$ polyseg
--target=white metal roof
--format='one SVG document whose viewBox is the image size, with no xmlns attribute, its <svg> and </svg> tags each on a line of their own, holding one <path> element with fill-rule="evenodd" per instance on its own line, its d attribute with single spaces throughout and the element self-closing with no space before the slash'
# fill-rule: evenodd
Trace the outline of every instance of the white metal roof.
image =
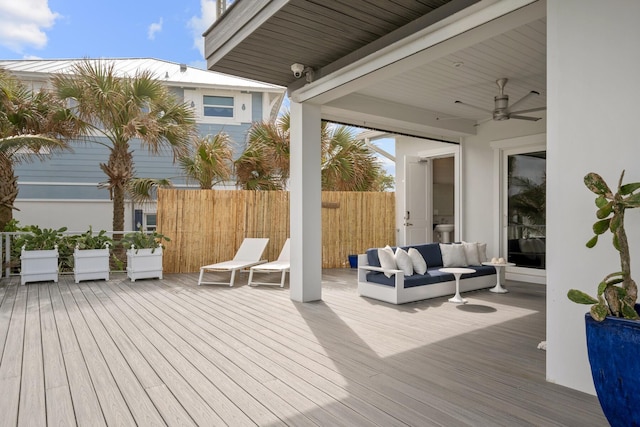
<svg viewBox="0 0 640 427">
<path fill-rule="evenodd" d="M 163 80 L 170 86 L 191 86 L 267 92 L 284 92 L 285 88 L 280 86 L 265 83 L 212 71 L 204 70 L 173 62 L 151 58 L 89 58 L 88 60 L 98 60 L 113 63 L 117 74 L 134 76 L 138 70 L 148 70 L 154 74 L 156 78 Z M 0 60 L 0 67 L 12 72 L 23 74 L 50 74 L 67 73 L 71 71 L 73 64 L 87 59 L 39 59 L 35 60 Z"/>
</svg>

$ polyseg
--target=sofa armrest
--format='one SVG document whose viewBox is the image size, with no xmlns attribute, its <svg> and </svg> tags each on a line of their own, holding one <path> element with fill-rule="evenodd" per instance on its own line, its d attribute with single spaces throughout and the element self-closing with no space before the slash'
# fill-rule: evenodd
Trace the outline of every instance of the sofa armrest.
<svg viewBox="0 0 640 427">
<path fill-rule="evenodd" d="M 359 262 L 358 267 L 358 282 L 367 282 L 366 277 L 366 271 L 372 271 L 386 273 L 390 274 L 395 276 L 395 287 L 397 293 L 400 290 L 404 289 L 404 271 L 395 269 L 385 269 L 381 267 L 371 266 L 366 264 L 362 265 Z"/>
<path fill-rule="evenodd" d="M 381 267 L 378 267 L 366 265 L 365 266 L 361 266 L 357 267 L 360 268 L 364 270 L 381 272 L 386 273 L 395 274 L 399 273 L 403 273 L 403 270 L 389 269 L 385 269 Z"/>
</svg>

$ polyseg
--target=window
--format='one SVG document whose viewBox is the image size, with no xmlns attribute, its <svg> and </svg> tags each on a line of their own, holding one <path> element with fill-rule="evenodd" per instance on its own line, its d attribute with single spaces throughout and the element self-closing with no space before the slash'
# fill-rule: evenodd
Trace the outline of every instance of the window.
<svg viewBox="0 0 640 427">
<path fill-rule="evenodd" d="M 147 231 L 151 232 L 156 231 L 157 227 L 157 213 L 153 212 L 145 212 L 141 209 L 134 209 L 134 227 L 135 231 L 141 230 L 142 231 Z"/>
<path fill-rule="evenodd" d="M 234 97 L 204 95 L 203 98 L 204 116 L 209 117 L 221 117 L 234 118 Z"/>
<path fill-rule="evenodd" d="M 148 231 L 156 231 L 157 225 L 157 214 L 155 213 L 145 213 L 144 219 L 145 219 L 144 229 Z"/>
</svg>

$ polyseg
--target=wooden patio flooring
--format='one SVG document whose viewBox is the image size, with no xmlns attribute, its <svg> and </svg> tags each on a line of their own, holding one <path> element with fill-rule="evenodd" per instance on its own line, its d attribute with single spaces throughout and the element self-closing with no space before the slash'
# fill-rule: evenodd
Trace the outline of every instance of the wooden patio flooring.
<svg viewBox="0 0 640 427">
<path fill-rule="evenodd" d="M 485 290 L 463 294 L 470 302 L 465 306 L 452 305 L 443 298 L 397 306 L 357 297 L 355 270 L 325 270 L 322 302 L 303 304 L 290 301 L 287 289 L 246 286 L 246 275 L 241 275 L 237 287 L 197 286 L 197 274 L 166 275 L 164 280 L 128 281 L 124 275 L 112 275 L 111 281 L 73 283 L 72 276 L 62 276 L 59 283 L 36 283 L 20 286 L 18 277 L 0 280 L 0 425 L 156 426 L 160 425 L 361 426 L 602 426 L 607 424 L 595 397 L 545 382 L 545 352 L 536 348 L 545 335 L 545 286 L 507 282 L 510 293 L 498 296 Z"/>
</svg>

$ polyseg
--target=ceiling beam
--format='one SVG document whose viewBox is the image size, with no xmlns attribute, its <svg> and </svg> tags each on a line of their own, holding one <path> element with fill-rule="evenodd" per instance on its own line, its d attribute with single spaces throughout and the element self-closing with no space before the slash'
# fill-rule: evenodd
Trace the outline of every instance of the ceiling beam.
<svg viewBox="0 0 640 427">
<path fill-rule="evenodd" d="M 432 137 L 437 134 L 438 139 L 452 138 L 456 142 L 459 137 L 472 135 L 476 133 L 475 121 L 466 119 L 439 120 L 441 113 L 362 95 L 354 94 L 321 106 L 322 119 L 355 126 L 423 137 Z"/>
</svg>

